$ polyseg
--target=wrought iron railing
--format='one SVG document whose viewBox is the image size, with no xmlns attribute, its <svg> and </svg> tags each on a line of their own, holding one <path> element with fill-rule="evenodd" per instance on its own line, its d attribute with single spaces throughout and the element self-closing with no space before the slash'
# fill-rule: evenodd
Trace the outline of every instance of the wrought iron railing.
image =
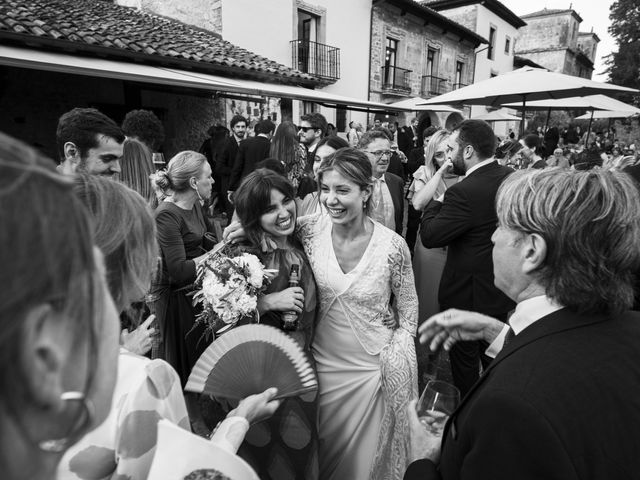
<svg viewBox="0 0 640 480">
<path fill-rule="evenodd" d="M 302 72 L 325 79 L 332 80 L 338 80 L 340 77 L 340 50 L 339 48 L 307 40 L 291 40 L 292 54 L 292 66 Z"/>
<path fill-rule="evenodd" d="M 411 70 L 390 66 L 386 67 L 382 67 L 382 88 L 388 90 L 392 90 L 411 91 L 410 74 Z"/>
<path fill-rule="evenodd" d="M 431 75 L 426 75 L 422 77 L 422 85 L 421 92 L 423 96 L 433 96 L 440 95 L 447 92 L 447 85 L 448 81 L 447 79 Z"/>
</svg>

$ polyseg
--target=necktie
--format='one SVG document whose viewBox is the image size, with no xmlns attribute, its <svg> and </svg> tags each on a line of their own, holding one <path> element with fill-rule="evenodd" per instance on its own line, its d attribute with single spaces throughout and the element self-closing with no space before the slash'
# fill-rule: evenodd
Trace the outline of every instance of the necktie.
<svg viewBox="0 0 640 480">
<path fill-rule="evenodd" d="M 512 328 L 509 327 L 509 328 L 505 336 L 503 344 L 503 348 L 507 346 L 513 339 L 516 336 L 515 333 Z"/>
<path fill-rule="evenodd" d="M 372 196 L 372 218 L 380 223 L 385 224 L 385 207 L 381 184 L 382 183 L 381 179 L 374 179 L 374 188 Z"/>
</svg>

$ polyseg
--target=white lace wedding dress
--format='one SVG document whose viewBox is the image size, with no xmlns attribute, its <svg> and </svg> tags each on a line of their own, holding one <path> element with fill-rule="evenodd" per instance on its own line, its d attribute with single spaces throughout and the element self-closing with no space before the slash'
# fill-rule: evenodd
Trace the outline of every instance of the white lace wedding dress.
<svg viewBox="0 0 640 480">
<path fill-rule="evenodd" d="M 341 270 L 333 249 L 331 237 L 332 223 L 327 215 L 314 215 L 300 218 L 298 235 L 302 242 L 316 279 L 319 297 L 319 313 L 315 337 L 312 347 L 317 366 L 319 386 L 320 479 L 327 480 L 401 479 L 408 465 L 409 435 L 406 407 L 409 400 L 417 395 L 417 369 L 413 336 L 416 332 L 418 305 L 409 250 L 403 238 L 375 221 L 372 238 L 360 262 L 351 272 L 345 273 Z M 393 316 L 399 319 L 399 328 L 390 330 L 382 321 Z M 390 307 L 392 293 L 397 301 L 397 312 Z"/>
</svg>

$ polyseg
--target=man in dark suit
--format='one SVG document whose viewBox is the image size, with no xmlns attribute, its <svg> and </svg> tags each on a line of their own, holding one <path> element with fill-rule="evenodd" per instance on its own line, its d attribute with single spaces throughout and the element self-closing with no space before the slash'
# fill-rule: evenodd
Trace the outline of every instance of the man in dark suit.
<svg viewBox="0 0 640 480">
<path fill-rule="evenodd" d="M 598 480 L 638 478 L 640 470 L 640 384 L 640 313 L 627 311 L 633 302 L 633 275 L 640 265 L 640 196 L 631 179 L 621 174 L 602 171 L 521 171 L 506 179 L 497 197 L 498 227 L 493 236 L 493 254 L 496 285 L 518 303 L 508 327 L 492 318 L 470 312 L 449 311 L 438 314 L 420 326 L 421 341 L 430 341 L 433 349 L 444 343 L 445 349 L 459 339 L 486 339 L 498 355 L 446 423 L 441 441 L 421 425 L 415 412 L 415 401 L 408 406 L 413 457 L 427 457 L 410 465 L 405 480 L 463 479 L 589 479 Z"/>
<path fill-rule="evenodd" d="M 408 158 L 412 149 L 418 146 L 419 137 L 418 132 L 418 118 L 412 118 L 409 125 L 405 125 L 398 130 L 397 139 L 398 147 L 405 155 Z"/>
<path fill-rule="evenodd" d="M 427 205 L 422 218 L 420 233 L 422 243 L 426 248 L 448 247 L 446 262 L 440 283 L 438 297 L 441 310 L 455 308 L 480 312 L 506 321 L 508 312 L 513 309 L 514 303 L 494 286 L 491 256 L 491 237 L 497 220 L 494 203 L 497 190 L 503 180 L 513 172 L 510 168 L 502 166 L 493 158 L 495 150 L 495 137 L 489 124 L 480 120 L 466 120 L 457 127 L 447 141 L 447 157 L 452 162 L 454 173 L 467 177 L 447 190 L 443 199 L 433 200 Z M 479 377 L 480 361 L 486 366 L 490 361 L 481 354 L 485 347 L 476 342 L 467 342 L 456 345 L 450 354 L 451 365 L 454 382 L 464 396 Z"/>
<path fill-rule="evenodd" d="M 240 142 L 244 139 L 246 134 L 247 122 L 246 118 L 240 115 L 235 115 L 230 122 L 231 132 L 231 136 L 226 139 L 220 151 L 220 155 L 216 170 L 220 180 L 220 184 L 219 189 L 221 193 L 220 197 L 221 207 L 225 211 L 230 219 L 233 212 L 233 208 L 228 199 L 227 192 L 229 189 L 229 181 L 236 158 Z"/>
<path fill-rule="evenodd" d="M 380 130 L 374 130 L 367 131 L 360 140 L 359 147 L 367 156 L 372 164 L 374 183 L 370 206 L 369 216 L 401 235 L 403 228 L 404 204 L 404 181 L 396 175 L 387 172 L 392 154 L 391 143 L 386 133 Z"/>
<path fill-rule="evenodd" d="M 237 189 L 244 178 L 255 169 L 256 164 L 269 157 L 270 145 L 271 137 L 275 129 L 274 123 L 269 119 L 258 121 L 254 128 L 255 136 L 247 139 L 239 146 L 235 162 L 231 173 L 228 190 L 230 196 Z"/>
</svg>

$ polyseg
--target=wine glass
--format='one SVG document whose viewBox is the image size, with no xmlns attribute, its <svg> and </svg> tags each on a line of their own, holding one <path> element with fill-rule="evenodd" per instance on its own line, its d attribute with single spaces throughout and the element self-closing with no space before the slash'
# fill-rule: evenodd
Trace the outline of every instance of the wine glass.
<svg viewBox="0 0 640 480">
<path fill-rule="evenodd" d="M 443 381 L 433 380 L 428 382 L 420 398 L 416 408 L 420 421 L 431 434 L 435 436 L 442 437 L 445 424 L 448 418 L 453 412 L 459 403 L 460 399 L 460 392 L 456 387 Z"/>
</svg>

